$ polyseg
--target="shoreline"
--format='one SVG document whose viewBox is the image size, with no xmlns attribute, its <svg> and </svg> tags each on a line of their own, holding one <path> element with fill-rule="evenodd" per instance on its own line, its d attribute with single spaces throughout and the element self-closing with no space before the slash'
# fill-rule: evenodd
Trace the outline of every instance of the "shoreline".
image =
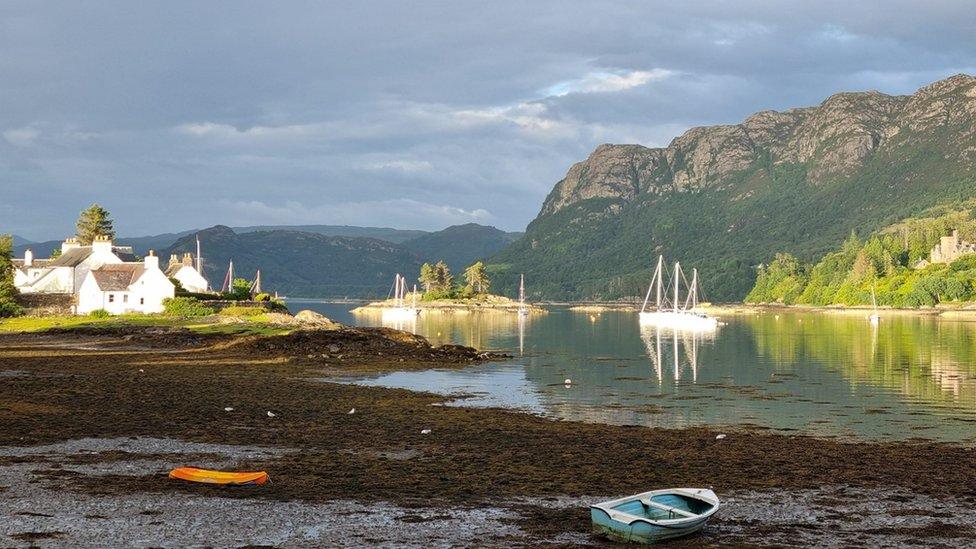
<svg viewBox="0 0 976 549">
<path fill-rule="evenodd" d="M 366 543 L 470 544 L 472 532 L 449 533 L 460 509 L 488 509 L 505 519 L 488 529 L 483 545 L 559 543 L 600 545 L 602 541 L 589 535 L 588 503 L 657 486 L 713 486 L 728 508 L 700 535 L 676 543 L 684 547 L 786 542 L 799 539 L 815 544 L 844 544 L 873 539 L 888 543 L 950 541 L 976 534 L 965 517 L 947 518 L 943 510 L 976 500 L 976 457 L 970 447 L 933 441 L 855 442 L 734 430 L 721 440 L 711 428 L 667 429 L 561 421 L 509 410 L 441 406 L 449 397 L 409 391 L 336 383 L 335 376 L 414 369 L 459 368 L 496 357 L 458 346 L 431 348 L 424 339 L 392 329 L 301 331 L 281 336 L 206 336 L 189 345 L 151 331 L 123 341 L 109 331 L 0 335 L 0 359 L 5 375 L 0 392 L 0 486 L 32 486 L 30 493 L 2 509 L 45 509 L 41 518 L 10 514 L 0 531 L 14 539 L 49 532 L 59 544 L 81 539 L 81 534 L 46 526 L 86 513 L 99 517 L 97 502 L 116 505 L 112 525 L 126 535 L 144 534 L 164 544 L 178 544 L 183 533 L 148 523 L 142 513 L 177 497 L 217 511 L 228 498 L 285 520 L 330 505 L 391 505 L 406 522 L 422 522 L 439 537 L 412 541 L 398 528 L 372 530 Z M 224 467 L 267 470 L 274 481 L 267 486 L 231 490 L 179 483 L 164 477 L 167 467 L 218 462 Z M 764 516 L 764 508 L 791 497 L 794 514 Z M 132 446 L 131 438 L 160 440 L 153 451 Z M 862 509 L 864 493 L 882 494 L 874 510 Z M 223 447 L 262 449 L 219 458 Z M 86 518 L 78 528 L 99 528 L 107 522 Z M 30 450 L 38 444 L 56 445 L 52 451 Z M 245 541 L 263 540 L 244 531 Z M 925 500 L 924 511 L 912 505 Z"/>
<path fill-rule="evenodd" d="M 518 314 L 520 307 L 519 302 L 507 298 L 491 295 L 484 299 L 446 299 L 427 301 L 418 300 L 416 306 L 422 314 L 430 312 L 450 314 L 459 313 L 470 313 L 497 312 L 511 314 Z M 400 308 L 393 299 L 371 302 L 355 308 L 351 312 L 355 314 L 359 313 L 380 312 Z M 535 304 L 526 303 L 525 307 L 530 315 L 547 314 L 547 310 Z M 411 303 L 408 298 L 406 303 Z"/>
</svg>

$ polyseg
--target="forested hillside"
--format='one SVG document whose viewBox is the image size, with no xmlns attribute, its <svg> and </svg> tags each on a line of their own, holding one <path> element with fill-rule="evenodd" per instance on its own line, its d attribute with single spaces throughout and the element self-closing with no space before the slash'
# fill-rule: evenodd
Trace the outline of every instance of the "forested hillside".
<svg viewBox="0 0 976 549">
<path fill-rule="evenodd" d="M 973 216 L 973 201 L 959 207 L 939 208 L 928 212 L 925 217 L 909 219 L 861 239 L 854 233 L 835 251 L 830 252 L 814 264 L 805 264 L 790 253 L 779 253 L 769 265 L 760 267 L 756 284 L 746 298 L 747 302 L 819 305 L 869 305 L 873 289 L 879 306 L 908 307 L 929 306 L 947 302 L 976 300 L 976 254 L 965 255 L 950 263 L 937 263 L 917 268 L 920 262 L 929 258 L 930 251 L 939 240 L 957 229 L 962 240 L 976 243 L 976 220 Z"/>
</svg>

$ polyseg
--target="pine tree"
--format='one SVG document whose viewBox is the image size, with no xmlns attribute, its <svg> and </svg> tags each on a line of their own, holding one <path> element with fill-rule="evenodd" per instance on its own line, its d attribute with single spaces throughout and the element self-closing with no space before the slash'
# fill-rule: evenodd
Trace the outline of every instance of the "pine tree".
<svg viewBox="0 0 976 549">
<path fill-rule="evenodd" d="M 421 267 L 420 274 L 418 280 L 423 287 L 425 292 L 429 293 L 436 284 L 437 282 L 436 273 L 434 267 L 428 263 L 424 263 Z"/>
<path fill-rule="evenodd" d="M 101 236 L 115 238 L 115 233 L 113 223 L 109 212 L 97 204 L 94 204 L 80 214 L 76 227 L 78 240 L 83 245 L 91 245 L 95 238 Z"/>
<path fill-rule="evenodd" d="M 448 266 L 442 261 L 438 261 L 434 267 L 436 290 L 443 291 L 447 291 L 451 289 L 453 284 L 453 277 Z"/>
<path fill-rule="evenodd" d="M 484 262 L 479 261 L 466 268 L 464 275 L 468 288 L 479 294 L 487 293 L 490 283 L 485 267 Z"/>
</svg>

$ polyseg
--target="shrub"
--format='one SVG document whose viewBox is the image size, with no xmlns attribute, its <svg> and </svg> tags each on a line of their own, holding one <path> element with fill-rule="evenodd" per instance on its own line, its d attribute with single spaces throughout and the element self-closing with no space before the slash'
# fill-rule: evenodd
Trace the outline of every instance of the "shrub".
<svg viewBox="0 0 976 549">
<path fill-rule="evenodd" d="M 163 302 L 165 314 L 173 316 L 186 317 L 195 317 L 208 316 L 216 313 L 213 309 L 202 304 L 196 298 L 188 297 L 165 298 Z"/>
<path fill-rule="evenodd" d="M 262 307 L 232 306 L 224 308 L 220 312 L 221 315 L 229 316 L 252 317 L 261 315 L 267 313 L 266 309 Z"/>
<path fill-rule="evenodd" d="M 96 319 L 105 319 L 110 317 L 111 315 L 107 310 L 103 309 L 98 309 L 90 312 L 89 317 Z"/>
<path fill-rule="evenodd" d="M 267 293 L 259 293 L 254 297 L 254 301 L 261 302 L 267 302 L 271 301 L 271 295 Z"/>
<path fill-rule="evenodd" d="M 0 300 L 0 318 L 6 318 L 20 316 L 24 313 L 23 309 L 20 305 L 13 301 Z"/>
</svg>

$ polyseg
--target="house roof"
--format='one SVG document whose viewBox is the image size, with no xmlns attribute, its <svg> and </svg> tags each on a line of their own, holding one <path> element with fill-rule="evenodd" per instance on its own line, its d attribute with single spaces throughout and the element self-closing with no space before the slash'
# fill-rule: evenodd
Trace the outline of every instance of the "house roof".
<svg viewBox="0 0 976 549">
<path fill-rule="evenodd" d="M 177 264 L 173 264 L 168 267 L 165 272 L 165 275 L 170 278 L 174 276 L 183 268 L 188 266 L 178 263 Z M 193 267 L 188 267 L 191 268 Z"/>
<path fill-rule="evenodd" d="M 80 247 L 78 248 L 70 249 L 53 261 L 48 264 L 48 267 L 75 267 L 80 264 L 92 254 L 92 247 Z"/>
<path fill-rule="evenodd" d="M 11 262 L 13 267 L 16 269 L 26 273 L 28 269 L 25 265 L 23 259 L 12 259 Z M 45 259 L 34 259 L 31 268 L 40 268 L 47 267 L 51 260 Z"/>
<path fill-rule="evenodd" d="M 122 264 L 115 264 L 105 265 L 90 272 L 101 291 L 123 291 L 128 290 L 129 286 L 139 279 L 145 271 L 145 266 L 141 263 L 126 263 Z"/>
</svg>

